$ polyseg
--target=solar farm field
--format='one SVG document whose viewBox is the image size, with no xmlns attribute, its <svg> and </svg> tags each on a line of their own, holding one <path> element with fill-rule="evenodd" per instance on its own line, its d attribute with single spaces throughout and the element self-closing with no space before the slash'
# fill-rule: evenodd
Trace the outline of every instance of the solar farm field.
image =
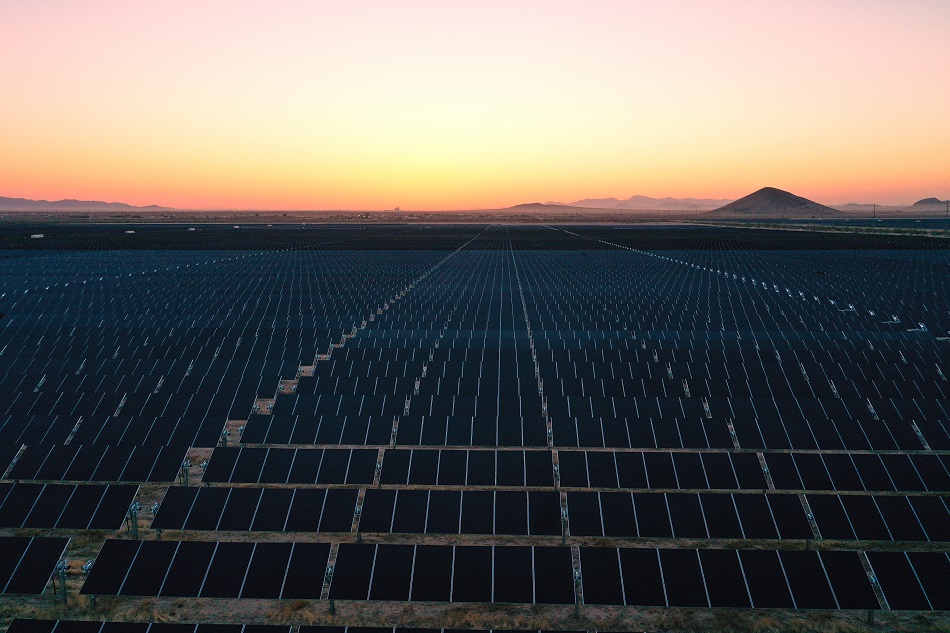
<svg viewBox="0 0 950 633">
<path fill-rule="evenodd" d="M 950 623 L 950 242 L 938 237 L 808 232 L 691 225 L 577 226 L 453 225 L 152 225 L 2 226 L 0 234 L 0 624 L 12 633 L 302 633 L 441 630 L 946 630 Z"/>
</svg>

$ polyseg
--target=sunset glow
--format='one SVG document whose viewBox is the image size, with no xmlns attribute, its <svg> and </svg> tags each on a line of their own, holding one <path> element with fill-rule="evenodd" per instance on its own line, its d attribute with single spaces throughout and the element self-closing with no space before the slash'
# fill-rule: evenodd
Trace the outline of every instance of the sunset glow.
<svg viewBox="0 0 950 633">
<path fill-rule="evenodd" d="M 191 208 L 296 209 L 450 209 L 502 207 L 525 202 L 633 195 L 736 198 L 769 184 L 827 204 L 866 202 L 903 205 L 927 196 L 950 198 L 950 4 L 944 0 L 894 2 L 887 0 L 677 2 L 427 1 L 382 2 L 90 1 L 86 2 L 5 0 L 0 10 L 0 196 L 46 199 L 76 198 Z"/>
</svg>

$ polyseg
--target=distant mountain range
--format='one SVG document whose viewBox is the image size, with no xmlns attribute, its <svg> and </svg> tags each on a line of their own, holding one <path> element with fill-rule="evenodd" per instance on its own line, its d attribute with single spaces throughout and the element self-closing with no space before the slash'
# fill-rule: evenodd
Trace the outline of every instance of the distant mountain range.
<svg viewBox="0 0 950 633">
<path fill-rule="evenodd" d="M 149 211 L 164 210 L 169 208 L 155 205 L 137 206 L 115 202 L 85 201 L 69 199 L 56 201 L 36 200 L 18 198 L 0 197 L 0 211 L 117 211 L 138 210 Z"/>
<path fill-rule="evenodd" d="M 712 199 L 678 198 L 667 197 L 663 198 L 656 198 L 639 195 L 635 195 L 623 200 L 612 198 L 589 198 L 567 203 L 551 201 L 545 204 L 574 207 L 604 209 L 658 210 L 713 210 L 733 201 L 729 199 Z"/>
</svg>

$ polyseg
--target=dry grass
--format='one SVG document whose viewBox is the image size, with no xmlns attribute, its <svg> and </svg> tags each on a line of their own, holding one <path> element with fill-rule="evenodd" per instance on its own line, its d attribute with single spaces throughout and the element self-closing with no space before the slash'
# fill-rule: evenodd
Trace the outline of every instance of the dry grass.
<svg viewBox="0 0 950 633">
<path fill-rule="evenodd" d="M 57 604 L 52 596 L 0 598 L 0 632 L 16 617 L 55 619 L 103 620 L 130 622 L 203 622 L 303 625 L 318 624 L 341 626 L 395 626 L 429 628 L 573 629 L 609 631 L 658 630 L 670 632 L 697 632 L 730 631 L 756 633 L 786 631 L 796 633 L 819 631 L 831 633 L 865 633 L 885 631 L 919 631 L 950 632 L 950 614 L 943 612 L 928 613 L 876 612 L 874 624 L 868 624 L 866 611 L 821 611 L 655 608 L 582 606 L 577 617 L 571 605 L 522 605 L 336 601 L 333 605 L 328 601 L 289 600 L 247 600 L 184 598 L 143 598 L 101 597 L 93 604 L 89 597 L 77 595 L 78 586 L 71 583 L 69 605 Z"/>
</svg>

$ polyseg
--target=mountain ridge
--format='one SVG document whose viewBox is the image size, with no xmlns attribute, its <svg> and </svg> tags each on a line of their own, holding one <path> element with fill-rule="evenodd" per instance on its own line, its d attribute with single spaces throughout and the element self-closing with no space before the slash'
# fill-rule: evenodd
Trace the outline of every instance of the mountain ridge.
<svg viewBox="0 0 950 633">
<path fill-rule="evenodd" d="M 0 211 L 85 211 L 108 210 L 170 210 L 170 208 L 157 205 L 137 206 L 119 202 L 87 201 L 72 199 L 66 199 L 54 201 L 6 197 L 0 196 Z"/>
<path fill-rule="evenodd" d="M 589 198 L 567 203 L 554 201 L 550 201 L 544 204 L 574 207 L 606 209 L 657 210 L 661 209 L 682 210 L 713 209 L 729 203 L 732 199 L 678 198 L 669 197 L 657 198 L 640 195 L 635 195 L 623 200 L 612 197 L 604 198 Z"/>
</svg>

